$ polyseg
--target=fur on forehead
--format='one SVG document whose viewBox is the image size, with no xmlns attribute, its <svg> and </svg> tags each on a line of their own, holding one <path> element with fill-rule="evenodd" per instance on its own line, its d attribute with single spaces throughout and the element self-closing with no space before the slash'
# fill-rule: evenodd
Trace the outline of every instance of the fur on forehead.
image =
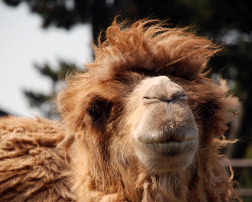
<svg viewBox="0 0 252 202">
<path fill-rule="evenodd" d="M 95 52 L 95 61 L 87 66 L 98 81 L 105 81 L 115 76 L 119 73 L 133 69 L 146 70 L 156 74 L 163 73 L 169 74 L 191 80 L 195 80 L 206 66 L 210 57 L 211 57 L 217 52 L 221 50 L 221 48 L 212 43 L 213 42 L 203 37 L 196 36 L 194 33 L 188 31 L 188 28 L 170 28 L 164 23 L 158 20 L 140 20 L 127 27 L 126 22 L 118 23 L 117 24 L 116 17 L 111 26 L 107 28 L 105 41 L 103 43 L 99 37 L 98 41 L 98 46 L 92 45 Z"/>
</svg>

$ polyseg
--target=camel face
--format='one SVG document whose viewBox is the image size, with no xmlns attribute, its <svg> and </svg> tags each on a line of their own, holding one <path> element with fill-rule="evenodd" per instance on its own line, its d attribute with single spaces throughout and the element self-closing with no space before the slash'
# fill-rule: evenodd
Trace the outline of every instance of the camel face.
<svg viewBox="0 0 252 202">
<path fill-rule="evenodd" d="M 106 40 L 93 47 L 95 54 L 95 61 L 87 66 L 89 70 L 84 73 L 77 73 L 66 80 L 67 88 L 58 95 L 58 108 L 62 117 L 65 131 L 65 137 L 58 147 L 65 150 L 71 169 L 70 178 L 72 192 L 76 194 L 78 201 L 109 201 L 113 202 L 124 201 L 138 202 L 161 201 L 230 201 L 233 191 L 231 178 L 219 162 L 218 150 L 229 142 L 224 139 L 224 134 L 227 129 L 226 124 L 234 119 L 240 105 L 238 99 L 226 94 L 228 89 L 224 80 L 215 82 L 206 77 L 206 69 L 209 59 L 221 49 L 206 38 L 199 37 L 190 32 L 185 28 L 165 28 L 163 23 L 149 20 L 136 22 L 129 27 L 113 22 L 112 26 L 107 29 Z"/>
<path fill-rule="evenodd" d="M 166 76 L 159 76 L 155 77 L 148 77 L 138 84 L 132 95 L 132 101 L 129 107 L 133 107 L 135 108 L 131 118 L 137 121 L 133 124 L 131 134 L 133 139 L 135 151 L 137 156 L 147 169 L 156 173 L 185 169 L 192 161 L 198 146 L 198 129 L 193 114 L 190 109 L 187 102 L 187 96 L 183 88 L 177 84 L 173 82 Z"/>
</svg>

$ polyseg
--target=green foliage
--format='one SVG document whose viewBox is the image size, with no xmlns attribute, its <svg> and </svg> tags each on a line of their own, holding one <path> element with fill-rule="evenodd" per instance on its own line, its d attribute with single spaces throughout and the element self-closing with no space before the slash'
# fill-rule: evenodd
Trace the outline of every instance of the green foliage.
<svg viewBox="0 0 252 202">
<path fill-rule="evenodd" d="M 74 64 L 68 63 L 64 61 L 59 61 L 59 65 L 57 69 L 58 70 L 54 70 L 47 64 L 46 64 L 42 66 L 36 64 L 35 67 L 42 75 L 47 77 L 51 79 L 52 81 L 52 88 L 51 93 L 47 95 L 45 94 L 32 91 L 28 91 L 26 89 L 24 92 L 30 103 L 30 106 L 33 107 L 39 108 L 43 112 L 44 116 L 53 119 L 54 119 L 58 116 L 52 110 L 53 107 L 50 101 L 52 101 L 55 97 L 59 90 L 58 88 L 60 88 L 64 79 L 70 72 L 74 71 L 74 72 L 78 71 L 78 69 Z"/>
</svg>

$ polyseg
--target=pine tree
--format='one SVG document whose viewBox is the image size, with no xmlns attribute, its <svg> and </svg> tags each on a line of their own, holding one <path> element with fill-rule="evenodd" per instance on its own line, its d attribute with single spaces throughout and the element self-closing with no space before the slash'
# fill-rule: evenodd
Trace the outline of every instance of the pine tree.
<svg viewBox="0 0 252 202">
<path fill-rule="evenodd" d="M 73 72 L 80 71 L 76 66 L 75 64 L 69 63 L 66 62 L 61 60 L 59 63 L 58 70 L 54 70 L 47 64 L 41 66 L 37 64 L 36 63 L 35 68 L 44 76 L 48 77 L 52 81 L 52 85 L 50 94 L 45 94 L 32 91 L 24 90 L 24 92 L 29 101 L 31 107 L 35 107 L 41 109 L 41 110 L 44 115 L 44 117 L 49 117 L 47 118 L 53 119 L 57 118 L 57 113 L 55 113 L 53 105 L 51 101 L 53 100 L 59 91 L 64 85 L 64 79 L 67 75 L 73 71 Z"/>
</svg>

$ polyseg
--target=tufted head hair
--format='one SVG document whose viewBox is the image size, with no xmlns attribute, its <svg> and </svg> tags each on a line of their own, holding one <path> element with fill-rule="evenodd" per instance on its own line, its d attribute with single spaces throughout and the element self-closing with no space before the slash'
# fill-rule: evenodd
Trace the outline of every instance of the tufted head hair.
<svg viewBox="0 0 252 202">
<path fill-rule="evenodd" d="M 126 23 L 118 24 L 115 20 L 106 32 L 107 39 L 103 43 L 99 40 L 98 48 L 94 46 L 95 56 L 95 62 L 87 66 L 91 69 L 95 68 L 95 76 L 101 80 L 106 80 L 124 71 L 129 71 L 135 68 L 142 70 L 153 71 L 157 73 L 170 74 L 190 80 L 196 79 L 205 67 L 210 57 L 211 57 L 221 49 L 206 38 L 196 36 L 192 33 L 188 32 L 187 28 L 168 28 L 166 24 L 157 20 L 142 20 L 135 23 L 128 28 Z"/>
</svg>

